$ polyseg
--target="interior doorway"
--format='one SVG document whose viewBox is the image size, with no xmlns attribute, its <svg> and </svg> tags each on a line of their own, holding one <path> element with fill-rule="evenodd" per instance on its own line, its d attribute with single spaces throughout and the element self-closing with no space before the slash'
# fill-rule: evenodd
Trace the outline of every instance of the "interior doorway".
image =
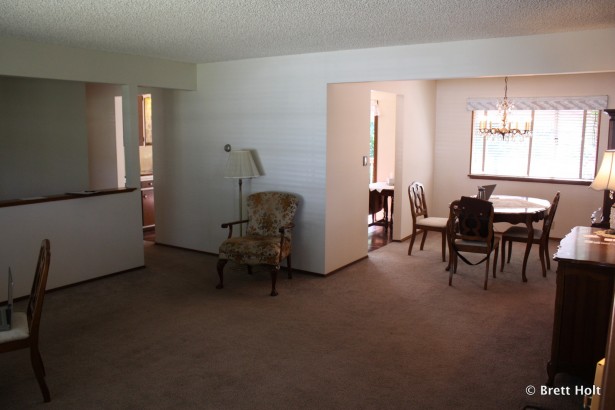
<svg viewBox="0 0 615 410">
<path fill-rule="evenodd" d="M 407 187 L 414 180 L 424 181 L 427 186 L 432 186 L 434 165 L 436 80 L 413 80 L 352 83 L 333 83 L 327 85 L 326 188 L 324 228 L 325 234 L 325 265 L 323 271 L 328 273 L 368 256 L 368 204 L 369 190 L 365 188 L 369 181 L 369 110 L 372 90 L 384 91 L 395 96 L 394 112 L 395 144 L 394 195 L 395 193 L 393 241 L 405 241 L 412 234 L 412 222 Z M 382 124 L 384 120 L 382 100 L 378 98 L 381 111 L 379 122 L 379 141 L 382 136 Z M 379 179 L 384 176 L 378 172 Z"/>
<path fill-rule="evenodd" d="M 140 176 L 142 207 L 142 222 L 144 235 L 144 239 L 155 241 L 155 215 L 154 188 L 153 143 L 152 110 L 152 94 L 143 94 L 138 96 L 139 149 L 140 169 Z"/>
<path fill-rule="evenodd" d="M 397 94 L 372 90 L 370 94 L 370 162 L 368 234 L 368 252 L 378 249 L 392 241 L 394 227 L 393 222 L 395 170 L 395 147 L 397 100 Z"/>
</svg>

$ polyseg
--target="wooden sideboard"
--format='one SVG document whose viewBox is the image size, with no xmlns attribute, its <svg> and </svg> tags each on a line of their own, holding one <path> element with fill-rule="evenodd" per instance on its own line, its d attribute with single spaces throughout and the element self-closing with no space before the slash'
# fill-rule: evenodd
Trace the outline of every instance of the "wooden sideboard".
<svg viewBox="0 0 615 410">
<path fill-rule="evenodd" d="M 614 294 L 615 274 L 615 239 L 599 235 L 604 229 L 585 227 L 576 227 L 562 239 L 554 258 L 558 262 L 556 288 L 555 310 L 551 356 L 547 366 L 548 384 L 552 386 L 556 373 L 566 373 L 577 377 L 587 384 L 593 384 L 597 361 L 605 357 Z"/>
</svg>

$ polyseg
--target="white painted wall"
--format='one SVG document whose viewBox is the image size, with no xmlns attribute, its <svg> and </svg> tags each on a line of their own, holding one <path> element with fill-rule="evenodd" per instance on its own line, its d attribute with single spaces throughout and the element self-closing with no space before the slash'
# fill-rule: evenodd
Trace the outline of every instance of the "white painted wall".
<svg viewBox="0 0 615 410">
<path fill-rule="evenodd" d="M 139 191 L 134 192 L 0 208 L 0 225 L 2 229 L 0 252 L 0 283 L 0 301 L 7 295 L 5 270 L 11 265 L 15 284 L 15 298 L 29 294 L 35 270 L 41 240 L 45 238 L 50 239 L 51 247 L 51 261 L 47 288 L 51 289 L 144 265 L 142 229 L 133 223 L 136 218 L 140 220 Z"/>
<path fill-rule="evenodd" d="M 142 266 L 144 262 L 141 221 L 140 192 L 129 193 L 20 206 L 0 208 L 0 271 L 10 264 L 16 274 L 16 296 L 21 296 L 29 292 L 38 247 L 43 238 L 51 238 L 52 260 L 49 281 L 50 288 Z M 80 87 L 82 128 L 81 140 L 69 148 L 83 153 L 80 157 L 83 167 L 67 166 L 74 175 L 59 179 L 62 188 L 48 185 L 49 190 L 36 189 L 33 195 L 60 194 L 67 190 L 80 190 L 88 188 L 87 146 L 85 112 L 85 82 L 94 83 L 121 84 L 121 96 L 126 103 L 121 106 L 123 116 L 121 125 L 126 149 L 126 174 L 127 186 L 137 187 L 139 182 L 137 110 L 136 106 L 138 86 L 143 85 L 181 89 L 192 89 L 196 87 L 196 65 L 120 54 L 106 53 L 41 44 L 0 37 L 0 76 L 29 77 L 44 80 L 72 80 L 75 87 Z M 43 140 L 36 141 L 36 154 L 44 161 L 51 159 L 59 147 L 67 150 L 66 145 Z M 55 104 L 59 110 L 66 110 L 75 105 L 49 93 L 39 93 L 35 96 L 42 98 L 42 102 Z M 29 186 L 30 176 L 12 171 L 3 173 L 15 187 Z M 32 117 L 28 117 L 14 123 L 14 136 L 22 138 Z M 0 88 L 0 110 L 6 112 L 8 103 L 4 97 L 5 88 Z M 12 151 L 13 161 L 27 163 L 30 159 Z M 0 280 L 0 298 L 6 294 L 6 281 Z M 71 177 L 83 178 L 83 184 L 72 183 Z M 40 172 L 35 176 L 44 181 L 45 175 Z M 75 122 L 66 122 L 65 126 L 76 127 Z M 8 122 L 2 122 L 0 129 L 6 129 Z M 53 165 L 66 166 L 54 160 Z M 48 81 L 55 87 L 60 82 Z"/>
<path fill-rule="evenodd" d="M 357 93 L 375 90 L 382 90 L 377 92 L 383 99 L 383 120 L 385 129 L 396 135 L 388 136 L 387 146 L 385 150 L 394 165 L 392 173 L 396 174 L 393 240 L 401 240 L 409 236 L 412 228 L 407 187 L 414 180 L 422 181 L 427 187 L 428 200 L 430 200 L 434 166 L 433 151 L 435 136 L 435 81 L 391 81 L 387 82 L 369 82 L 344 84 L 345 88 Z M 327 134 L 328 143 L 334 140 L 339 148 L 337 152 L 331 149 L 334 145 L 328 148 L 327 152 L 333 159 L 343 155 L 348 146 L 355 143 L 350 133 Z M 334 115 L 330 112 L 328 116 L 328 122 L 350 122 L 361 116 L 361 108 L 352 111 L 352 101 L 345 103 L 345 107 L 338 108 Z M 340 209 L 337 219 L 346 225 L 358 226 L 364 221 L 355 216 L 351 220 L 350 213 L 344 212 L 350 206 L 359 209 L 361 203 L 359 198 L 355 196 L 353 200 L 343 206 L 332 204 L 332 209 Z M 342 229 L 337 240 L 345 243 L 347 239 L 343 237 L 346 231 Z M 365 213 L 368 208 L 365 203 Z M 377 93 L 372 91 L 372 96 Z M 357 184 L 362 183 L 357 179 Z"/>
<path fill-rule="evenodd" d="M 435 121 L 436 113 L 436 81 L 407 81 L 387 83 L 387 85 L 398 92 L 397 115 L 398 123 L 397 127 L 396 154 L 395 213 L 393 239 L 398 240 L 408 238 L 412 231 L 412 221 L 407 188 L 414 181 L 421 181 L 425 186 L 428 205 L 432 202 L 434 188 L 433 181 L 434 168 L 437 164 L 437 160 L 434 156 Z"/>
<path fill-rule="evenodd" d="M 369 166 L 363 165 L 363 156 L 369 157 L 369 131 L 371 90 L 367 87 L 361 87 L 354 84 L 332 84 L 328 86 L 327 140 L 326 225 L 325 249 L 335 249 L 335 252 L 325 252 L 325 272 L 331 272 L 363 257 L 367 254 L 369 178 Z"/>
<path fill-rule="evenodd" d="M 257 149 L 267 175 L 251 181 L 246 192 L 276 189 L 300 193 L 302 199 L 296 232 L 293 262 L 298 269 L 325 274 L 354 261 L 365 247 L 362 241 L 354 241 L 354 223 L 349 219 L 365 214 L 366 194 L 363 189 L 351 196 L 346 188 L 333 189 L 343 182 L 347 187 L 356 184 L 338 173 L 341 164 L 360 164 L 360 158 L 347 158 L 348 151 L 342 142 L 332 140 L 328 132 L 327 92 L 330 84 L 372 81 L 433 80 L 484 76 L 545 74 L 608 70 L 615 70 L 615 29 L 572 33 L 406 46 L 277 57 L 198 65 L 198 91 L 191 93 L 176 93 L 172 96 L 174 113 L 163 152 L 169 185 L 173 185 L 173 192 L 162 193 L 165 218 L 156 223 L 165 225 L 164 236 L 158 238 L 165 243 L 215 253 L 225 234 L 218 226 L 233 216 L 236 187 L 234 183 L 221 177 L 226 156 L 222 148 L 228 142 L 236 149 L 244 148 Z M 439 153 L 446 149 L 441 131 L 436 137 L 435 118 L 447 121 L 447 115 L 439 109 L 453 102 L 443 101 L 435 93 L 437 82 L 409 83 L 428 100 L 402 98 L 398 103 L 398 132 L 412 134 L 411 142 L 398 141 L 396 164 L 408 163 L 408 168 L 396 173 L 396 187 L 401 190 L 415 179 L 424 181 L 428 188 L 433 214 L 447 215 L 437 204 L 448 192 L 448 187 L 435 182 L 435 176 L 457 178 L 458 174 L 448 173 L 450 157 L 440 160 Z M 410 234 L 409 224 L 400 221 L 409 214 L 407 193 L 396 192 L 396 221 L 401 238 Z M 515 50 L 515 59 L 509 59 L 510 50 Z M 491 59 L 484 61 L 483 55 L 490 55 Z"/>
<path fill-rule="evenodd" d="M 0 182 L 0 200 L 56 194 L 63 193 L 67 191 L 88 189 L 88 143 L 86 135 L 85 87 L 83 83 L 66 81 L 57 81 L 8 77 L 0 77 L 0 99 L 4 108 L 0 112 Z"/>
<path fill-rule="evenodd" d="M 154 170 L 156 181 L 157 242 L 215 253 L 227 234 L 219 225 L 237 218 L 237 180 L 223 178 L 227 155 L 223 148 L 228 143 L 235 149 L 255 149 L 265 174 L 259 178 L 244 181 L 244 195 L 259 191 L 279 190 L 297 193 L 301 198 L 296 221 L 298 226 L 293 237 L 293 267 L 316 272 L 324 271 L 326 139 L 326 83 L 312 78 L 314 62 L 323 57 L 306 55 L 276 58 L 281 63 L 272 65 L 266 60 L 247 60 L 239 64 L 234 62 L 202 65 L 198 68 L 199 92 L 171 92 L 164 98 L 169 102 L 165 111 L 165 135 L 161 137 L 156 133 L 154 144 Z"/>
<path fill-rule="evenodd" d="M 116 97 L 121 97 L 122 91 L 120 86 L 112 85 L 87 83 L 85 87 L 86 95 L 87 135 L 88 147 L 89 189 L 105 189 L 118 187 L 118 174 L 124 175 L 123 164 L 118 164 L 118 149 L 123 153 L 123 140 L 122 147 L 118 147 L 118 142 L 116 138 Z M 125 160 L 122 154 L 121 159 Z"/>
<path fill-rule="evenodd" d="M 94 51 L 78 48 L 71 48 L 50 44 L 36 43 L 12 38 L 0 37 L 0 75 L 49 79 L 54 79 L 100 83 L 135 85 L 190 90 L 196 88 L 196 67 L 192 64 L 114 53 Z"/>
<path fill-rule="evenodd" d="M 226 157 L 222 147 L 229 142 L 235 149 L 249 148 L 258 150 L 266 175 L 247 184 L 245 192 L 273 189 L 296 192 L 302 197 L 293 256 L 294 267 L 312 272 L 327 273 L 332 266 L 340 266 L 353 260 L 324 264 L 329 255 L 345 254 L 343 242 L 326 239 L 325 221 L 338 212 L 334 208 L 353 201 L 338 203 L 327 198 L 329 178 L 336 178 L 327 165 L 343 161 L 343 152 L 327 152 L 327 84 L 370 81 L 433 80 L 494 76 L 615 71 L 615 29 L 522 37 L 404 46 L 256 59 L 198 65 L 197 70 L 198 92 L 169 92 L 163 152 L 154 153 L 168 186 L 164 193 L 157 191 L 157 218 L 159 210 L 165 218 L 162 242 L 215 253 L 225 235 L 219 224 L 232 218 L 237 185 L 221 176 Z M 136 98 L 138 85 L 184 88 L 194 85 L 193 66 L 161 63 L 151 70 L 136 57 L 63 49 L 0 38 L 0 74 L 58 78 L 122 84 L 126 102 Z M 418 134 L 411 144 L 398 146 L 396 164 L 406 162 L 416 168 L 402 173 L 402 187 L 413 179 L 436 180 L 431 189 L 436 203 L 442 200 L 448 187 L 439 182 L 458 173 L 447 174 L 444 168 L 449 167 L 450 155 L 440 158 L 441 153 L 464 145 L 446 145 L 447 131 L 438 130 L 434 156 L 434 139 L 430 138 L 428 121 L 416 128 L 412 116 L 397 126 Z M 128 184 L 135 183 L 138 155 L 127 147 Z M 417 101 L 411 115 L 429 116 L 437 111 L 430 107 L 421 113 L 423 103 Z M 137 132 L 133 122 L 125 125 L 127 141 L 135 141 Z M 132 104 L 125 104 L 126 118 L 136 120 L 136 112 Z M 438 95 L 437 108 L 449 104 Z M 408 205 L 396 203 L 403 210 L 395 215 L 400 218 Z M 430 84 L 421 84 L 422 90 L 429 95 Z M 397 107 L 406 107 L 408 100 L 404 98 Z M 437 118 L 447 118 L 438 108 Z M 515 50 L 515 59 L 510 58 L 510 50 Z M 397 185 L 400 173 L 396 172 Z"/>
</svg>

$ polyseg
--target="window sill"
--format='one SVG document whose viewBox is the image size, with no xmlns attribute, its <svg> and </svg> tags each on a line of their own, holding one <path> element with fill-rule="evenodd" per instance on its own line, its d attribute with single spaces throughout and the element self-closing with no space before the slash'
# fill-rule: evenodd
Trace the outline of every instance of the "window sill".
<svg viewBox="0 0 615 410">
<path fill-rule="evenodd" d="M 469 179 L 480 179 L 497 180 L 512 181 L 523 182 L 540 183 L 557 184 L 576 185 L 580 185 L 589 186 L 592 181 L 577 179 L 568 179 L 546 178 L 511 176 L 492 175 L 486 174 L 468 174 Z"/>
</svg>

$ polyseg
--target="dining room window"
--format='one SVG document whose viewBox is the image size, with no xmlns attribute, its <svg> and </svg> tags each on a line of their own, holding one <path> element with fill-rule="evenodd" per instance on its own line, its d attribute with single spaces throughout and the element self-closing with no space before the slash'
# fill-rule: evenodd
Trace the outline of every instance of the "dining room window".
<svg viewBox="0 0 615 410">
<path fill-rule="evenodd" d="M 498 118 L 498 110 L 472 110 L 472 132 L 470 177 L 486 176 L 504 179 L 516 179 L 580 183 L 591 182 L 595 176 L 598 147 L 601 110 L 597 109 L 532 109 L 512 111 L 515 116 L 531 124 L 532 132 L 530 136 L 517 136 L 513 138 L 504 138 L 498 134 L 485 135 L 478 130 L 486 118 Z"/>
</svg>

